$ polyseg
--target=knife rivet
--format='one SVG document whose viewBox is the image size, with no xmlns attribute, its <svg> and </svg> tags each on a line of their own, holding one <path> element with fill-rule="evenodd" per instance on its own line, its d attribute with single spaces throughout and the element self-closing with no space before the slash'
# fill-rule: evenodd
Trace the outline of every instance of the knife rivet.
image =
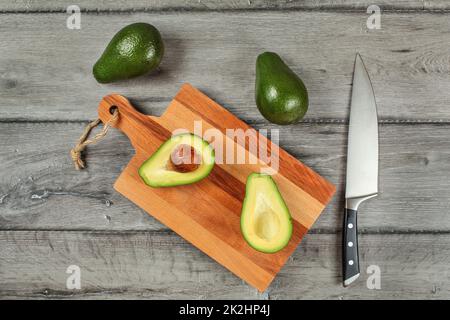
<svg viewBox="0 0 450 320">
<path fill-rule="evenodd" d="M 354 262 L 353 260 L 349 260 L 348 264 L 351 266 L 355 263 Z"/>
<path fill-rule="evenodd" d="M 351 223 L 349 223 L 348 226 L 349 229 L 352 229 L 353 228 L 353 224 Z"/>
<path fill-rule="evenodd" d="M 349 241 L 351 242 L 348 242 L 348 247 L 353 247 L 353 242 Z"/>
</svg>

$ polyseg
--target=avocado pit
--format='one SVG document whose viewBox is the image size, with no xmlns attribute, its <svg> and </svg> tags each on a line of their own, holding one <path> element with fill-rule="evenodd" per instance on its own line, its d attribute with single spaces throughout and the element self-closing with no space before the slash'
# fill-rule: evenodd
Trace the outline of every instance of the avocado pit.
<svg viewBox="0 0 450 320">
<path fill-rule="evenodd" d="M 167 166 L 168 170 L 176 171 L 182 173 L 192 172 L 196 170 L 200 166 L 201 162 L 201 156 L 196 152 L 195 148 L 187 144 L 179 144 L 173 151 L 170 156 Z"/>
</svg>

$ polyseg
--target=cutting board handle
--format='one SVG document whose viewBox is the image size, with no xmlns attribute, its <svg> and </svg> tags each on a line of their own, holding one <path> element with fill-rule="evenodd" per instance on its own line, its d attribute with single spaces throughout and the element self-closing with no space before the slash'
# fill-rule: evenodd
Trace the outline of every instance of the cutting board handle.
<svg viewBox="0 0 450 320">
<path fill-rule="evenodd" d="M 163 133 L 159 124 L 158 125 L 159 118 L 157 117 L 145 115 L 136 110 L 129 101 L 128 99 L 121 95 L 117 94 L 111 94 L 104 97 L 100 102 L 98 109 L 98 114 L 100 119 L 103 123 L 107 123 L 111 119 L 115 109 L 117 109 L 119 113 L 119 119 L 111 125 L 120 130 L 127 135 L 136 151 L 137 152 L 146 146 L 142 145 L 143 137 L 150 135 L 160 137 L 162 141 L 167 138 Z"/>
<path fill-rule="evenodd" d="M 117 94 L 111 94 L 103 97 L 99 104 L 98 111 L 99 117 L 103 123 L 108 122 L 112 117 L 114 110 L 117 109 L 123 113 L 126 109 L 128 111 L 132 110 L 133 112 L 134 108 L 131 104 L 128 99 L 121 95 Z M 114 126 L 114 127 L 118 127 L 118 121 Z"/>
</svg>

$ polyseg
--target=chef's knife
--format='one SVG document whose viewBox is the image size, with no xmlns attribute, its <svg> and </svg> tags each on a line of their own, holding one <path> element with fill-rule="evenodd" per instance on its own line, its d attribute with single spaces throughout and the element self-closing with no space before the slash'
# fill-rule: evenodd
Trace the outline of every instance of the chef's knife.
<svg viewBox="0 0 450 320">
<path fill-rule="evenodd" d="M 357 53 L 354 68 L 348 140 L 346 179 L 344 230 L 343 235 L 343 276 L 344 286 L 347 286 L 357 279 L 360 273 L 359 266 L 357 230 L 357 214 L 358 206 L 364 201 L 377 195 L 378 191 L 378 124 L 375 98 L 369 76 L 366 70 L 363 62 L 361 56 Z"/>
</svg>

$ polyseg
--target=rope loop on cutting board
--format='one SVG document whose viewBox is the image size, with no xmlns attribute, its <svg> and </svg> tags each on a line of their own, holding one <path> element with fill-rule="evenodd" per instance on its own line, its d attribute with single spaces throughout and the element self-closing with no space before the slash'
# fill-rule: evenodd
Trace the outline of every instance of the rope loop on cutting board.
<svg viewBox="0 0 450 320">
<path fill-rule="evenodd" d="M 114 126 L 117 122 L 119 118 L 119 112 L 116 108 L 113 113 L 111 118 L 105 123 L 102 130 L 98 133 L 91 139 L 87 139 L 92 129 L 96 127 L 101 123 L 101 119 L 97 119 L 89 123 L 86 127 L 83 133 L 78 140 L 76 145 L 71 149 L 70 154 L 75 167 L 78 170 L 84 169 L 86 166 L 85 162 L 82 159 L 82 153 L 89 144 L 93 144 L 103 139 L 107 133 L 110 127 Z"/>
</svg>

